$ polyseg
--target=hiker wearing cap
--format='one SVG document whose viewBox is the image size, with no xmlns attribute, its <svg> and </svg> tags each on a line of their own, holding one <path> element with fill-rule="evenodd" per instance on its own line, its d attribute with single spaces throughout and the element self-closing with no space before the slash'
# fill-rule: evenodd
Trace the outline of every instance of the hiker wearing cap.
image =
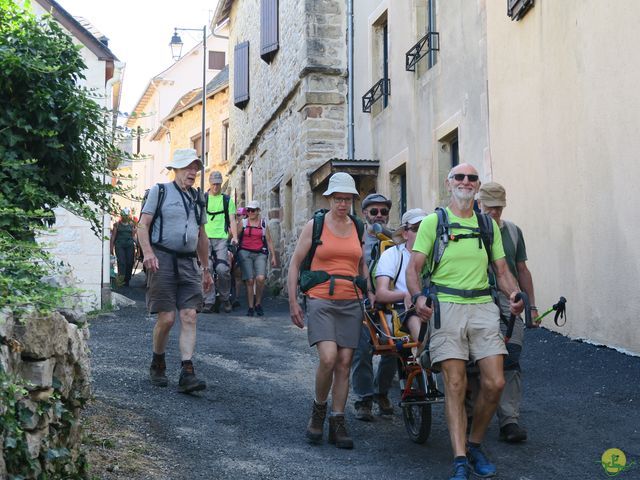
<svg viewBox="0 0 640 480">
<path fill-rule="evenodd" d="M 128 286 L 131 278 L 135 259 L 135 248 L 136 224 L 131 215 L 131 211 L 127 206 L 121 210 L 121 217 L 114 225 L 112 229 L 110 241 L 110 250 L 112 255 L 115 253 L 117 259 L 118 275 L 124 280 L 124 286 Z"/>
<path fill-rule="evenodd" d="M 452 480 L 467 480 L 473 472 L 476 476 L 487 477 L 495 475 L 496 467 L 488 458 L 480 446 L 491 419 L 496 410 L 504 386 L 503 357 L 508 353 L 500 329 L 500 312 L 492 299 L 487 270 L 491 261 L 500 288 L 509 299 L 511 313 L 518 314 L 523 310 L 523 301 L 515 302 L 518 286 L 506 263 L 500 232 L 495 221 L 473 211 L 474 197 L 480 186 L 478 173 L 472 165 L 462 163 L 452 168 L 444 184 L 451 195 L 448 207 L 426 217 L 421 223 L 413 249 L 407 271 L 407 284 L 418 315 L 424 319 L 430 319 L 430 332 L 429 347 L 432 365 L 442 371 L 445 388 L 445 411 L 454 457 Z M 469 360 L 475 361 L 480 371 L 480 390 L 473 410 L 473 420 L 468 438 L 465 440 L 467 418 L 464 405 L 467 384 L 466 367 Z M 440 306 L 440 322 L 437 329 L 432 314 L 432 308 L 427 306 L 421 276 L 425 264 L 429 272 L 428 292 L 437 294 Z"/>
<path fill-rule="evenodd" d="M 364 228 L 362 221 L 350 213 L 354 199 L 358 194 L 354 180 L 348 173 L 338 172 L 331 176 L 327 190 L 323 194 L 329 201 L 329 211 L 318 211 L 303 229 L 290 262 L 287 283 L 291 317 L 294 324 L 300 328 L 305 328 L 304 314 L 297 300 L 297 285 L 300 280 L 300 288 L 307 295 L 306 308 L 309 346 L 316 346 L 319 359 L 315 377 L 315 398 L 313 402 L 311 417 L 307 426 L 306 435 L 309 443 L 322 443 L 329 391 L 332 395 L 328 441 L 340 448 L 353 448 L 353 441 L 348 432 L 345 420 L 345 408 L 349 390 L 349 375 L 354 349 L 358 346 L 363 316 L 361 300 L 367 288 L 366 283 L 368 276 L 361 239 Z M 369 300 L 374 301 L 373 295 L 369 293 Z"/>
<path fill-rule="evenodd" d="M 217 295 L 222 304 L 223 310 L 227 313 L 232 312 L 232 305 L 230 299 L 231 280 L 229 254 L 229 239 L 233 245 L 238 243 L 237 225 L 235 221 L 236 207 L 232 198 L 221 191 L 223 180 L 222 174 L 217 171 L 212 171 L 209 176 L 210 187 L 205 197 L 205 201 L 207 216 L 207 222 L 204 228 L 209 240 L 210 255 L 209 262 L 212 275 L 216 273 L 214 287 L 205 295 L 203 313 L 218 312 Z"/>
<path fill-rule="evenodd" d="M 380 415 L 393 415 L 393 405 L 387 396 L 396 371 L 396 359 L 391 356 L 381 356 L 375 373 L 373 365 L 373 349 L 368 327 L 362 323 L 360 342 L 354 354 L 352 369 L 352 384 L 355 400 L 356 418 L 363 421 L 373 421 L 372 411 L 373 401 L 377 403 Z M 371 231 L 374 224 L 387 225 L 392 202 L 383 195 L 375 192 L 366 196 L 362 203 L 362 210 L 367 226 L 364 237 L 364 248 L 366 265 L 370 270 L 372 266 L 372 251 L 377 248 L 379 240 Z"/>
<path fill-rule="evenodd" d="M 532 276 L 526 264 L 527 258 L 525 243 L 521 229 L 513 223 L 502 219 L 503 210 L 506 205 L 506 193 L 503 186 L 495 182 L 489 182 L 481 186 L 477 195 L 478 204 L 482 212 L 491 216 L 496 222 L 500 229 L 506 260 L 510 271 L 516 279 L 521 289 L 527 294 L 531 304 L 531 316 L 533 320 L 533 326 L 539 325 L 534 321 L 538 316 L 535 299 Z M 524 324 L 521 318 L 516 318 L 512 335 L 507 345 L 508 355 L 504 361 L 505 386 L 501 396 L 497 411 L 500 428 L 499 439 L 511 443 L 521 442 L 527 440 L 527 432 L 519 423 L 522 390 L 521 371 L 519 361 L 522 351 L 524 336 Z M 506 322 L 510 318 L 509 299 L 501 292 L 497 293 L 503 320 L 501 325 L 503 336 L 507 330 Z M 470 390 L 475 394 L 478 389 L 478 375 L 469 375 Z"/>
<path fill-rule="evenodd" d="M 268 225 L 261 215 L 260 203 L 254 200 L 249 202 L 245 208 L 247 218 L 243 219 L 238 252 L 243 281 L 245 282 L 247 294 L 248 306 L 247 316 L 263 316 L 262 297 L 265 283 L 268 257 L 270 257 L 272 267 L 277 267 L 277 261 Z"/>
<path fill-rule="evenodd" d="M 410 308 L 412 304 L 411 297 L 406 286 L 406 271 L 420 223 L 427 215 L 424 210 L 417 208 L 409 210 L 403 214 L 400 227 L 393 233 L 394 246 L 385 250 L 381 255 L 376 267 L 375 277 L 376 281 L 376 302 L 386 304 L 393 304 L 397 312 L 401 313 Z M 402 329 L 410 334 L 414 340 L 418 340 L 422 320 L 416 315 L 409 315 L 403 320 Z"/>
<path fill-rule="evenodd" d="M 152 187 L 142 209 L 138 230 L 138 236 L 144 256 L 144 263 L 147 273 L 147 305 L 149 312 L 158 314 L 153 333 L 153 357 L 150 369 L 151 384 L 158 386 L 167 386 L 165 351 L 170 331 L 174 324 L 177 308 L 180 316 L 180 335 L 181 371 L 178 384 L 179 392 L 188 393 L 206 388 L 206 383 L 196 377 L 192 361 L 196 340 L 196 312 L 202 308 L 203 292 L 208 292 L 212 285 L 212 279 L 208 267 L 208 241 L 204 226 L 207 220 L 203 213 L 204 203 L 193 186 L 196 176 L 203 166 L 194 149 L 179 149 L 174 152 L 173 159 L 167 168 L 173 170 L 175 178 L 171 183 L 157 184 Z"/>
</svg>

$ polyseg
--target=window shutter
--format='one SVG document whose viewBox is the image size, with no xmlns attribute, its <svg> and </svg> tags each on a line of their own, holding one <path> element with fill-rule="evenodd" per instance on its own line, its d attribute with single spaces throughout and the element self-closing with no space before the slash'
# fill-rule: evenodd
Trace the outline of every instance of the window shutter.
<svg viewBox="0 0 640 480">
<path fill-rule="evenodd" d="M 234 105 L 241 109 L 245 107 L 249 100 L 249 42 L 246 41 L 235 46 L 234 53 Z"/>
<path fill-rule="evenodd" d="M 225 52 L 219 51 L 209 51 L 208 68 L 214 70 L 222 70 L 225 66 Z"/>
<path fill-rule="evenodd" d="M 279 32 L 278 9 L 278 0 L 261 0 L 261 58 L 268 63 L 272 60 L 279 48 Z"/>
</svg>

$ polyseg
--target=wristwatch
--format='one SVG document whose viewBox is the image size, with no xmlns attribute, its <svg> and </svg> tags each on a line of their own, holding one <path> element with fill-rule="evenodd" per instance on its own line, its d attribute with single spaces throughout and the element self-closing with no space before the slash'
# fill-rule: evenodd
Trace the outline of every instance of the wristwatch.
<svg viewBox="0 0 640 480">
<path fill-rule="evenodd" d="M 415 293 L 417 294 L 412 295 L 411 299 L 413 304 L 415 305 L 419 297 L 423 296 L 427 297 L 421 292 Z"/>
</svg>

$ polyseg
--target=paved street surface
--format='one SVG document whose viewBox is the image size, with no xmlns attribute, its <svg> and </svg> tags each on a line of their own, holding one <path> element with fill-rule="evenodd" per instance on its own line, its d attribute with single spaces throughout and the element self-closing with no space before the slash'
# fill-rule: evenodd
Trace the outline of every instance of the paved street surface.
<svg viewBox="0 0 640 480">
<path fill-rule="evenodd" d="M 208 389 L 190 397 L 176 392 L 179 363 L 177 324 L 173 330 L 167 353 L 169 388 L 157 388 L 148 383 L 153 318 L 146 316 L 140 274 L 132 282 L 132 287 L 119 291 L 137 301 L 137 305 L 91 320 L 91 346 L 93 355 L 94 393 L 98 401 L 127 414 L 121 417 L 138 419 L 130 425 L 156 454 L 158 465 L 138 478 L 195 479 L 448 479 L 452 458 L 442 405 L 434 408 L 431 436 L 423 446 L 411 442 L 406 434 L 399 408 L 394 416 L 365 423 L 355 420 L 350 400 L 346 418 L 356 446 L 353 450 L 340 450 L 331 445 L 312 446 L 305 443 L 304 432 L 313 396 L 313 377 L 316 361 L 315 350 L 308 347 L 305 333 L 292 325 L 284 301 L 265 300 L 266 317 L 244 317 L 245 308 L 226 314 L 199 315 L 197 354 L 194 360 L 197 374 L 207 381 Z M 627 465 L 634 461 L 638 464 L 616 475 L 620 480 L 640 479 L 640 358 L 578 342 L 542 329 L 528 332 L 523 357 L 525 396 L 522 412 L 523 423 L 529 431 L 529 441 L 518 446 L 498 442 L 498 425 L 494 422 L 487 433 L 486 448 L 498 466 L 498 479 L 530 480 L 607 478 L 599 462 L 604 451 L 619 447 L 627 456 Z M 572 317 L 569 303 L 568 322 L 580 320 Z M 392 397 L 398 399 L 397 382 Z"/>
</svg>

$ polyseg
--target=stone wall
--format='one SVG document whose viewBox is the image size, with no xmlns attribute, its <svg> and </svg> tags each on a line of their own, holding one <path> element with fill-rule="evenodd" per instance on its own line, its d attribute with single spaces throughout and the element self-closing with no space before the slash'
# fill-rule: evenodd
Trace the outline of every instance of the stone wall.
<svg viewBox="0 0 640 480">
<path fill-rule="evenodd" d="M 87 345 L 89 330 L 82 324 L 71 323 L 60 312 L 41 317 L 34 314 L 18 321 L 9 313 L 0 311 L 0 373 L 8 374 L 10 378 L 16 377 L 26 382 L 26 394 L 16 394 L 19 399 L 15 409 L 28 451 L 27 456 L 33 464 L 29 478 L 36 478 L 39 472 L 52 472 L 56 461 L 64 464 L 66 473 L 71 472 L 75 463 L 82 465 L 80 450 L 81 436 L 79 418 L 80 410 L 91 395 L 91 380 L 89 351 Z M 16 473 L 11 471 L 12 461 L 10 455 L 17 456 L 19 452 L 10 448 L 5 438 L 10 435 L 6 430 L 0 430 L 3 454 L 0 458 L 0 478 L 7 478 L 7 474 Z M 9 415 L 11 405 L 0 405 L 0 416 Z M 77 317 L 69 315 L 70 320 L 78 322 Z M 7 388 L 3 385 L 6 394 Z"/>
<path fill-rule="evenodd" d="M 230 46 L 249 40 L 250 99 L 244 110 L 231 105 L 230 118 L 230 183 L 237 191 L 240 206 L 252 199 L 260 201 L 263 215 L 267 217 L 281 268 L 272 270 L 268 280 L 277 290 L 284 286 L 287 265 L 301 230 L 317 206 L 310 188 L 309 175 L 317 168 L 331 158 L 346 158 L 347 83 L 346 79 L 345 2 L 334 0 L 280 0 L 279 5 L 280 48 L 270 64 L 265 62 L 259 56 L 260 31 L 259 2 L 255 0 L 239 0 L 234 3 L 231 14 Z M 234 57 L 230 47 L 230 95 L 233 100 Z"/>
</svg>

